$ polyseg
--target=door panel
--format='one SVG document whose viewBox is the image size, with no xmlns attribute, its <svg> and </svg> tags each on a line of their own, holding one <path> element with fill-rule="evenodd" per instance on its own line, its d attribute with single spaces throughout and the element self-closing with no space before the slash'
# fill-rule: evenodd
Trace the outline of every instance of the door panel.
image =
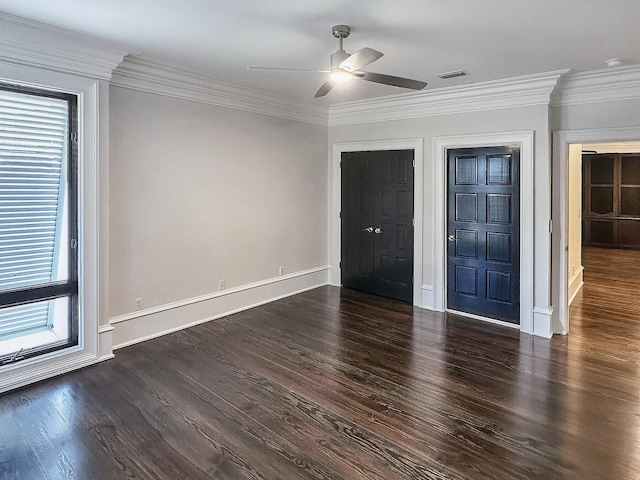
<svg viewBox="0 0 640 480">
<path fill-rule="evenodd" d="M 350 152 L 342 154 L 342 244 L 341 261 L 342 282 L 345 287 L 353 288 L 411 303 L 413 295 L 413 150 L 397 151 Z"/>
<path fill-rule="evenodd" d="M 375 269 L 374 254 L 374 236 L 365 229 L 374 225 L 374 202 L 371 185 L 372 180 L 369 161 L 365 159 L 357 162 L 343 162 L 342 175 L 343 188 L 342 193 L 342 246 L 341 265 L 343 281 L 346 279 L 350 286 L 359 290 L 370 291 L 374 290 L 374 273 Z M 345 189 L 344 184 L 352 186 L 352 188 Z"/>
<path fill-rule="evenodd" d="M 448 155 L 448 171 L 447 292 L 447 305 L 449 309 L 470 313 L 519 324 L 520 310 L 519 291 L 520 287 L 519 230 L 519 149 L 514 147 L 492 147 L 486 148 L 449 150 Z"/>
</svg>

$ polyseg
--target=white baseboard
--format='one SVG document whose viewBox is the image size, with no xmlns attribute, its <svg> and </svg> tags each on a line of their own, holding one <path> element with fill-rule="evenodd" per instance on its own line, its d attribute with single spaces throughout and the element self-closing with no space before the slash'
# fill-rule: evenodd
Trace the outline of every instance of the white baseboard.
<svg viewBox="0 0 640 480">
<path fill-rule="evenodd" d="M 547 309 L 535 308 L 533 312 L 533 335 L 547 338 L 551 338 L 553 333 L 552 328 L 552 319 L 553 309 Z"/>
<path fill-rule="evenodd" d="M 11 365 L 3 366 L 0 378 L 0 393 L 24 386 L 97 363 L 102 360 L 89 352 L 84 351 L 79 347 L 71 347 L 71 348 L 54 352 L 30 359 L 21 361 Z"/>
<path fill-rule="evenodd" d="M 575 275 L 570 279 L 569 284 L 569 288 L 568 293 L 569 298 L 568 305 L 571 305 L 573 301 L 583 286 L 583 279 L 584 267 L 581 265 Z"/>
<path fill-rule="evenodd" d="M 98 333 L 98 353 L 99 361 L 107 360 L 114 357 L 113 352 L 113 332 L 114 328 L 111 324 L 99 326 Z"/>
<path fill-rule="evenodd" d="M 432 285 L 425 285 L 423 284 L 421 288 L 421 308 L 431 310 L 435 310 L 435 302 L 434 289 Z"/>
<path fill-rule="evenodd" d="M 232 314 L 328 284 L 329 265 L 278 277 L 168 304 L 112 318 L 109 323 L 113 326 L 113 350 L 118 349 Z"/>
</svg>

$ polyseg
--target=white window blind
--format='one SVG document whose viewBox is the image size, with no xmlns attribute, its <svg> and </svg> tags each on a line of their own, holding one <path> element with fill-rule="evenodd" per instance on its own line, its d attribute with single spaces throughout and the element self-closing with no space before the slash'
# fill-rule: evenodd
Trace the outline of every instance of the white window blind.
<svg viewBox="0 0 640 480">
<path fill-rule="evenodd" d="M 0 90 L 0 291 L 39 285 L 66 279 L 67 267 L 61 263 L 60 246 L 63 224 L 63 201 L 65 196 L 68 140 L 68 104 L 64 100 L 29 94 Z M 41 302 L 0 309 L 0 339 L 20 334 L 46 329 L 51 326 L 53 302 Z"/>
</svg>

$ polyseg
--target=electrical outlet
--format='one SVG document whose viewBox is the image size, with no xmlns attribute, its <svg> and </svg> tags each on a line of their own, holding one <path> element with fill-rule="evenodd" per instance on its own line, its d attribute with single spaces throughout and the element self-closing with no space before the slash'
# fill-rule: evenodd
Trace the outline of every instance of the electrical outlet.
<svg viewBox="0 0 640 480">
<path fill-rule="evenodd" d="M 281 266 L 279 268 L 279 274 L 281 277 L 284 273 L 284 268 L 285 267 Z"/>
<path fill-rule="evenodd" d="M 223 279 L 219 281 L 219 290 L 224 290 L 225 288 L 225 280 Z"/>
<path fill-rule="evenodd" d="M 142 310 L 143 306 L 143 303 L 142 298 L 135 298 L 134 301 L 134 311 L 137 311 Z"/>
</svg>

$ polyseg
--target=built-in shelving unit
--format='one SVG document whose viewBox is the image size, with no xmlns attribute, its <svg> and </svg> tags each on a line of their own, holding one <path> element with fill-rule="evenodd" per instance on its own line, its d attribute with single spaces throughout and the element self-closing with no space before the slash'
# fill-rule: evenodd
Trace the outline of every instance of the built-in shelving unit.
<svg viewBox="0 0 640 480">
<path fill-rule="evenodd" d="M 583 154 L 583 244 L 617 248 L 627 248 L 640 249 L 640 153 L 622 154 Z"/>
</svg>

